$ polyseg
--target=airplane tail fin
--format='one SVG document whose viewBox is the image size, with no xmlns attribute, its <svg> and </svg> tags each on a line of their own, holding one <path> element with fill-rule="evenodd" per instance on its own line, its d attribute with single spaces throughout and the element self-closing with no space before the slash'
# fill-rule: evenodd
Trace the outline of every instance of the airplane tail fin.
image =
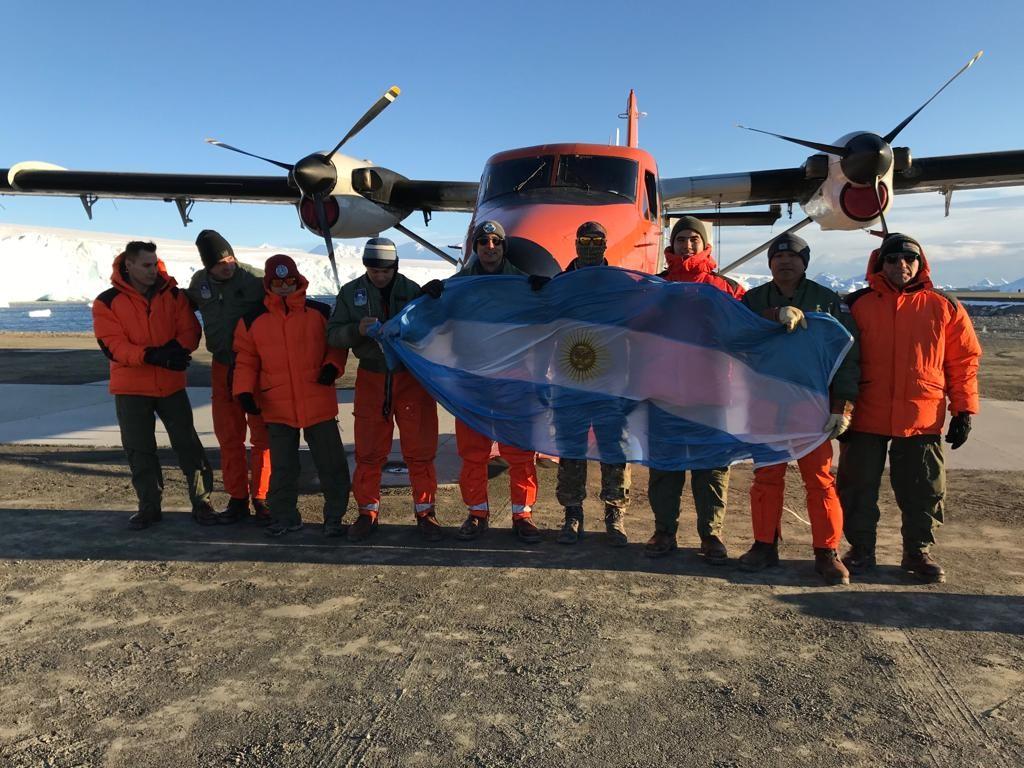
<svg viewBox="0 0 1024 768">
<path fill-rule="evenodd" d="M 627 146 L 634 148 L 639 147 L 638 126 L 640 114 L 638 110 L 636 97 L 633 89 L 631 89 L 628 97 L 626 117 L 628 121 L 627 138 Z"/>
</svg>

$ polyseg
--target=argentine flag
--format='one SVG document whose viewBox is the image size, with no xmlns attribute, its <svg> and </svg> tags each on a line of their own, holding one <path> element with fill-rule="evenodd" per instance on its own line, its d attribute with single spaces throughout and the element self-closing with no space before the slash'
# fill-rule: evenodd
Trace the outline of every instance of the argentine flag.
<svg viewBox="0 0 1024 768">
<path fill-rule="evenodd" d="M 758 466 L 793 460 L 810 452 L 827 439 L 823 429 L 829 415 L 828 385 L 853 339 L 829 314 L 808 313 L 808 327 L 787 335 L 781 325 L 764 319 L 710 285 L 667 282 L 646 274 L 608 267 L 592 267 L 560 275 L 535 293 L 523 276 L 462 277 L 448 280 L 439 300 L 425 296 L 411 303 L 379 329 L 379 338 L 391 366 L 400 361 L 446 409 L 477 431 L 501 442 L 555 456 L 613 463 L 636 462 L 664 470 L 712 469 L 750 458 Z"/>
</svg>

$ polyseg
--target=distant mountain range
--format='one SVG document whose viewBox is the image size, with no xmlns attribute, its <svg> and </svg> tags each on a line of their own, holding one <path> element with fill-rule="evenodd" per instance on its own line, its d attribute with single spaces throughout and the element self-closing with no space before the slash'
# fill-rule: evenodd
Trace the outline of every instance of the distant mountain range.
<svg viewBox="0 0 1024 768">
<path fill-rule="evenodd" d="M 36 301 L 89 301 L 108 287 L 112 262 L 125 243 L 139 236 L 6 224 L 0 224 L 0 269 L 4 277 L 0 284 L 0 303 Z M 292 256 L 310 282 L 310 294 L 331 295 L 335 292 L 333 276 L 322 244 L 310 252 L 265 244 L 255 247 L 233 244 L 238 259 L 259 267 L 274 253 L 286 253 Z M 399 244 L 399 254 L 404 263 L 403 272 L 419 282 L 451 276 L 453 267 L 413 242 Z M 159 254 L 179 284 L 186 285 L 194 272 L 202 266 L 192 240 L 164 240 L 159 241 Z M 340 279 L 345 282 L 362 273 L 361 243 L 339 241 L 335 246 Z M 983 277 L 961 290 L 1024 292 L 1024 276 L 1012 282 L 1001 278 Z M 862 274 L 843 279 L 831 273 L 818 273 L 811 278 L 841 293 L 849 293 L 867 285 Z M 768 274 L 731 273 L 733 277 L 749 288 L 771 280 Z M 458 251 L 452 250 L 452 255 L 458 257 Z"/>
</svg>

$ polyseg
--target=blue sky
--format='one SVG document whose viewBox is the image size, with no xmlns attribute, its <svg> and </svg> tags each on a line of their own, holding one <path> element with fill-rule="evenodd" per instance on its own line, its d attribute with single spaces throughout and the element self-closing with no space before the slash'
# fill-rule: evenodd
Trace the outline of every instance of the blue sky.
<svg viewBox="0 0 1024 768">
<path fill-rule="evenodd" d="M 277 2 L 61 2 L 0 5 L 0 28 L 5 29 L 4 117 L 0 122 L 0 168 L 24 160 L 46 160 L 74 169 L 257 174 L 274 173 L 272 166 L 203 144 L 206 135 L 289 163 L 316 149 L 329 148 L 390 84 L 403 88 L 399 99 L 344 150 L 415 178 L 477 180 L 486 157 L 501 149 L 558 140 L 608 141 L 631 86 L 648 116 L 641 122 L 640 143 L 656 156 L 663 177 L 797 166 L 809 154 L 801 148 L 734 128 L 736 122 L 825 142 L 857 128 L 887 132 L 980 48 L 986 52 L 981 61 L 935 101 L 899 137 L 918 156 L 1021 148 L 1024 105 L 1018 95 L 1024 70 L 1024 4 L 1008 2 L 790 4 L 655 2 L 598 7 L 588 2 L 319 3 L 288 8 Z M 0 221 L 187 238 L 172 204 L 101 201 L 90 224 L 77 200 L 3 197 Z M 287 206 L 196 204 L 190 230 L 213 226 L 237 242 L 312 247 L 318 243 Z M 817 233 L 807 239 L 838 266 L 854 258 L 866 236 Z M 415 215 L 406 222 L 442 245 L 459 239 L 467 220 L 464 216 L 438 216 L 427 231 Z M 929 198 L 892 213 L 893 225 L 906 228 L 942 215 L 941 200 Z M 723 263 L 770 231 L 727 232 L 722 238 Z M 958 209 L 954 198 L 954 219 L 987 215 L 984 205 Z M 1020 209 L 1020 199 L 1003 194 L 997 210 Z M 1012 243 L 1010 229 L 985 234 L 993 241 Z M 1008 226 L 1009 217 L 994 217 L 992 228 Z M 967 202 L 993 198 L 977 192 Z"/>
</svg>

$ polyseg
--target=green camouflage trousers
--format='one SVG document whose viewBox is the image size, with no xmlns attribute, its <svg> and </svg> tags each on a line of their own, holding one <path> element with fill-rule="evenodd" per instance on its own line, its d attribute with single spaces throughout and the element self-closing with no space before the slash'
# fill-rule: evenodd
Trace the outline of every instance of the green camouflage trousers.
<svg viewBox="0 0 1024 768">
<path fill-rule="evenodd" d="M 586 497 L 587 471 L 588 462 L 584 460 L 568 459 L 559 459 L 556 492 L 556 496 L 559 503 L 565 507 L 582 505 Z M 601 463 L 601 489 L 599 497 L 607 506 L 623 510 L 627 506 L 631 479 L 630 464 L 609 464 Z"/>
</svg>

